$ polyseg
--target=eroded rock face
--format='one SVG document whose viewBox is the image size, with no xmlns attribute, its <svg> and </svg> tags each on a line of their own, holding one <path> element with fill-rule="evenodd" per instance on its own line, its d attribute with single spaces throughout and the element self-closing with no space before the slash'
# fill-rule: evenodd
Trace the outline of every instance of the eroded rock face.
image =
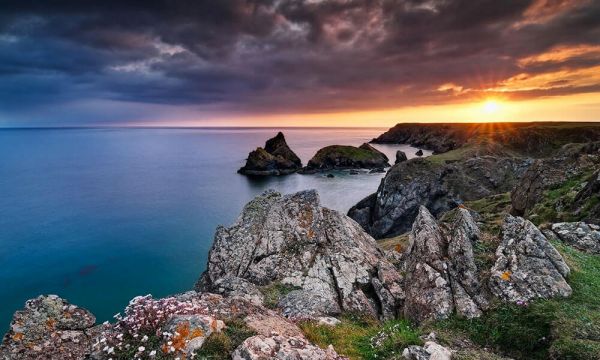
<svg viewBox="0 0 600 360">
<path fill-rule="evenodd" d="M 528 162 L 522 159 L 487 156 L 481 156 L 444 164 L 434 163 L 426 159 L 413 159 L 394 165 L 388 172 L 382 181 L 376 193 L 366 198 L 349 210 L 348 215 L 356 221 L 376 239 L 396 236 L 409 231 L 421 205 L 425 206 L 435 216 L 454 208 L 465 201 L 480 199 L 487 196 L 510 191 L 518 178 L 528 166 Z"/>
<path fill-rule="evenodd" d="M 208 266 L 198 285 L 198 289 L 210 291 L 220 278 L 231 276 L 242 278 L 257 285 L 266 285 L 276 281 L 295 286 L 302 290 L 290 292 L 280 303 L 285 314 L 292 317 L 301 314 L 308 314 L 312 316 L 337 314 L 343 311 L 356 311 L 390 318 L 402 301 L 404 295 L 400 284 L 402 277 L 386 259 L 384 253 L 377 247 L 376 242 L 353 221 L 338 212 L 321 207 L 317 191 L 306 191 L 284 196 L 272 191 L 267 191 L 247 204 L 235 224 L 228 228 L 221 227 L 217 229 L 213 246 L 209 254 Z"/>
<path fill-rule="evenodd" d="M 259 335 L 246 339 L 234 352 L 232 356 L 232 360 L 268 360 L 272 359 L 289 360 L 341 360 L 346 358 L 339 356 L 335 351 L 331 345 L 325 350 L 309 343 L 306 339 L 297 337 L 275 336 L 267 337 Z"/>
<path fill-rule="evenodd" d="M 65 300 L 55 295 L 47 295 L 26 301 L 24 309 L 16 312 L 11 323 L 9 332 L 5 335 L 0 351 L 0 359 L 82 359 L 90 352 L 91 344 L 90 337 L 94 332 L 95 317 L 87 310 L 70 304 Z"/>
<path fill-rule="evenodd" d="M 405 285 L 405 293 L 404 316 L 414 322 L 418 323 L 428 320 L 435 320 L 447 318 L 455 311 L 460 315 L 469 318 L 480 316 L 483 309 L 487 308 L 487 301 L 482 291 L 477 275 L 477 268 L 473 259 L 472 243 L 478 240 L 479 230 L 467 209 L 460 208 L 450 229 L 443 229 L 425 207 L 421 206 L 409 238 L 410 244 L 406 256 L 406 261 L 404 265 L 406 274 Z"/>
<path fill-rule="evenodd" d="M 257 305 L 263 305 L 264 297 L 257 286 L 244 279 L 233 276 L 226 276 L 216 280 L 212 287 L 212 292 L 226 296 L 235 296 L 243 298 Z"/>
<path fill-rule="evenodd" d="M 496 262 L 491 271 L 489 286 L 491 291 L 502 300 L 510 302 L 525 302 L 538 298 L 567 297 L 571 295 L 572 291 L 566 280 L 570 270 L 562 257 L 535 225 L 529 221 L 519 217 L 507 216 L 503 225 L 503 239 L 496 251 Z"/>
<path fill-rule="evenodd" d="M 263 176 L 274 175 L 286 175 L 298 171 L 302 166 L 301 161 L 297 155 L 290 149 L 285 140 L 283 133 L 279 132 L 274 138 L 268 139 L 264 148 L 259 148 L 249 153 L 245 166 L 239 169 L 238 173 L 249 175 Z"/>
<path fill-rule="evenodd" d="M 592 253 L 600 254 L 600 227 L 593 224 L 587 224 L 583 222 L 574 222 L 570 223 L 556 223 L 551 226 L 551 230 L 558 239 L 580 250 Z"/>
</svg>

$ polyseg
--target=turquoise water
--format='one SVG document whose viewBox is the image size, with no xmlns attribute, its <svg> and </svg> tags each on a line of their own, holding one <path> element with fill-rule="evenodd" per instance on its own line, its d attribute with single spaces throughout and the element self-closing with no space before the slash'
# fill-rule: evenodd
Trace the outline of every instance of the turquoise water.
<svg viewBox="0 0 600 360">
<path fill-rule="evenodd" d="M 6 129 L 0 132 L 0 327 L 7 327 L 13 312 L 22 307 L 25 300 L 43 293 L 54 293 L 91 310 L 102 322 L 122 310 L 132 296 L 143 294 L 162 296 L 191 289 L 204 267 L 216 225 L 233 223 L 246 201 L 270 187 L 286 193 L 311 188 L 318 189 L 324 205 L 345 212 L 360 199 L 376 190 L 383 174 L 346 175 L 340 172 L 332 179 L 319 175 L 301 175 L 255 180 L 236 174 L 248 152 L 276 133 L 273 129 Z M 321 147 L 332 144 L 358 145 L 380 134 L 385 129 L 284 129 L 288 142 L 305 163 Z M 411 157 L 416 150 L 406 146 L 380 145 L 392 160 L 396 149 L 404 148 Z"/>
</svg>

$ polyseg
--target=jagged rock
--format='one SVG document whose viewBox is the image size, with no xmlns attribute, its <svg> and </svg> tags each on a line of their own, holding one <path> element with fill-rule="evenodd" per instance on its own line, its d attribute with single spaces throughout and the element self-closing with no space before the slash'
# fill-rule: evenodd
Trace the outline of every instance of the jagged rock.
<svg viewBox="0 0 600 360">
<path fill-rule="evenodd" d="M 481 290 L 477 275 L 477 268 L 474 261 L 472 247 L 472 242 L 477 240 L 479 236 L 479 230 L 467 209 L 459 208 L 454 221 L 449 231 L 443 229 L 425 207 L 421 206 L 409 238 L 410 245 L 406 255 L 405 270 L 406 274 L 405 285 L 405 291 L 404 316 L 414 322 L 418 323 L 428 320 L 448 318 L 455 310 L 459 315 L 469 318 L 480 316 L 482 312 L 487 306 L 487 301 Z"/>
<path fill-rule="evenodd" d="M 433 341 L 427 341 L 423 347 L 414 345 L 408 347 L 404 349 L 402 355 L 405 359 L 414 360 L 448 360 L 452 359 L 452 351 L 449 349 L 440 345 Z"/>
<path fill-rule="evenodd" d="M 226 296 L 238 296 L 248 300 L 257 305 L 262 305 L 264 298 L 263 294 L 260 291 L 257 286 L 244 279 L 233 276 L 227 276 L 216 280 L 211 288 L 212 292 Z"/>
<path fill-rule="evenodd" d="M 429 161 L 425 158 L 415 158 L 395 165 L 387 172 L 376 193 L 362 200 L 348 211 L 348 215 L 356 221 L 370 234 L 377 239 L 397 236 L 409 231 L 421 205 L 426 206 L 435 216 L 454 208 L 465 201 L 476 200 L 487 196 L 510 191 L 518 178 L 528 166 L 528 160 L 490 156 L 479 156 L 451 163 L 441 164 Z"/>
<path fill-rule="evenodd" d="M 600 224 L 600 202 L 597 201 L 600 199 L 600 170 L 598 170 L 588 178 L 585 187 L 577 193 L 573 201 L 572 212 L 579 215 L 580 220 L 590 223 Z"/>
<path fill-rule="evenodd" d="M 87 310 L 70 304 L 65 300 L 55 295 L 48 295 L 39 297 L 27 301 L 23 310 L 15 312 L 8 332 L 4 337 L 0 350 L 0 359 L 11 359 L 83 359 L 90 351 L 91 345 L 90 334 L 94 332 L 95 317 Z"/>
<path fill-rule="evenodd" d="M 407 161 L 408 159 L 406 153 L 400 150 L 399 149 L 396 153 L 395 165 L 401 162 Z"/>
<path fill-rule="evenodd" d="M 339 145 L 331 145 L 318 150 L 314 157 L 309 161 L 307 165 L 302 171 L 308 173 L 315 171 L 320 171 L 334 169 L 369 169 L 389 167 L 388 159 L 386 155 L 374 148 L 370 145 L 366 143 L 358 147 Z"/>
<path fill-rule="evenodd" d="M 245 166 L 239 169 L 238 173 L 249 175 L 265 176 L 270 175 L 286 175 L 298 171 L 302 166 L 301 161 L 297 155 L 290 149 L 286 142 L 283 134 L 280 131 L 276 136 L 266 141 L 265 148 L 260 147 L 250 153 L 247 159 Z"/>
<path fill-rule="evenodd" d="M 587 224 L 583 222 L 575 222 L 571 223 L 556 223 L 551 226 L 552 232 L 562 241 L 580 250 L 592 253 L 600 254 L 600 227 L 593 224 Z"/>
<path fill-rule="evenodd" d="M 510 302 L 525 302 L 538 298 L 567 297 L 571 295 L 572 291 L 566 280 L 570 270 L 562 257 L 535 225 L 529 221 L 519 217 L 514 217 L 509 215 L 505 219 L 503 226 L 503 239 L 496 251 L 496 261 L 491 271 L 489 286 L 491 291 L 502 300 Z"/>
<path fill-rule="evenodd" d="M 202 315 L 175 315 L 169 319 L 162 330 L 174 334 L 173 337 L 164 341 L 181 342 L 186 344 L 183 350 L 184 354 L 189 355 L 201 348 L 207 338 L 214 332 L 221 332 L 225 327 L 225 323 L 210 316 Z"/>
<path fill-rule="evenodd" d="M 342 311 L 357 311 L 375 315 L 388 316 L 380 312 L 380 308 L 395 309 L 401 304 L 403 293 L 399 283 L 402 277 L 385 258 L 385 254 L 377 247 L 376 242 L 349 218 L 335 211 L 321 207 L 318 194 L 313 190 L 284 196 L 269 190 L 248 203 L 236 223 L 229 228 L 219 227 L 216 233 L 214 243 L 209 255 L 208 267 L 198 284 L 198 289 L 209 291 L 219 279 L 228 276 L 240 277 L 257 285 L 266 285 L 276 281 L 299 287 L 302 291 L 293 291 L 280 301 L 280 305 L 288 316 L 309 313 L 314 316 L 338 314 Z"/>
<path fill-rule="evenodd" d="M 234 352 L 232 356 L 232 360 L 268 360 L 272 359 L 289 360 L 340 360 L 345 359 L 337 354 L 331 345 L 325 350 L 311 344 L 303 338 L 297 337 L 274 336 L 268 337 L 258 335 L 246 339 Z"/>
</svg>

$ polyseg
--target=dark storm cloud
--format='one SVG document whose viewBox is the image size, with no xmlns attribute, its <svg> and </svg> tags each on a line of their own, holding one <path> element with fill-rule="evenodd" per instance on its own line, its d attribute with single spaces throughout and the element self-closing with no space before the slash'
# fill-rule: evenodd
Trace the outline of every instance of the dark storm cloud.
<svg viewBox="0 0 600 360">
<path fill-rule="evenodd" d="M 259 112 L 289 111 L 294 112 L 367 109 L 459 101 L 504 87 L 503 95 L 523 98 L 596 91 L 599 85 L 585 81 L 539 78 L 539 88 L 520 87 L 518 75 L 527 74 L 528 78 L 567 69 L 571 74 L 600 65 L 600 56 L 594 47 L 600 45 L 600 2 L 580 0 L 431 0 L 427 1 L 405 0 L 216 0 L 88 1 L 76 0 L 66 1 L 0 0 L 0 111 L 17 111 L 21 108 L 86 99 L 97 99 L 160 104 L 209 105 L 213 108 Z M 527 62 L 522 59 L 571 47 L 584 49 L 559 59 Z M 437 91 L 443 84 L 452 84 L 457 91 Z"/>
</svg>

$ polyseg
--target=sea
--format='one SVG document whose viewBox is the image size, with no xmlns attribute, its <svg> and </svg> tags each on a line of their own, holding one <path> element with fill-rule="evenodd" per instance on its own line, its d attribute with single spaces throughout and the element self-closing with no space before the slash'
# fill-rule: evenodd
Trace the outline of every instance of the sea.
<svg viewBox="0 0 600 360">
<path fill-rule="evenodd" d="M 112 320 L 113 315 L 123 310 L 133 296 L 149 294 L 159 297 L 190 290 L 204 269 L 215 229 L 219 224 L 230 225 L 235 221 L 244 205 L 255 196 L 268 189 L 289 193 L 307 189 L 317 189 L 324 206 L 346 213 L 350 207 L 376 190 L 384 174 L 333 172 L 333 179 L 321 174 L 260 178 L 251 178 L 235 173 L 244 163 L 248 153 L 279 132 L 284 131 L 288 144 L 305 163 L 322 147 L 333 144 L 357 145 L 370 140 L 386 130 L 379 128 L 54 128 L 30 129 L 0 129 L 0 333 L 7 329 L 13 312 L 23 307 L 25 301 L 40 294 L 56 294 L 93 312 L 99 321 Z M 409 158 L 415 156 L 416 149 L 406 145 L 374 145 L 394 162 L 396 150 L 404 150 Z"/>
</svg>

